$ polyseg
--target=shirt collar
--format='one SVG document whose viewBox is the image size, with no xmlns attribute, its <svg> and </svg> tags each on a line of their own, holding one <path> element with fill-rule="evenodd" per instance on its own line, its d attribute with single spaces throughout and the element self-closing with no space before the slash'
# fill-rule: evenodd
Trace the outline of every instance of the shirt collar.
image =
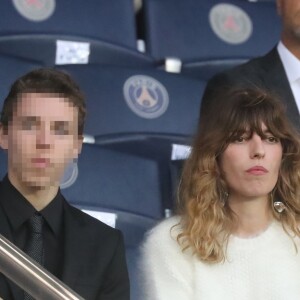
<svg viewBox="0 0 300 300">
<path fill-rule="evenodd" d="M 282 62 L 287 76 L 290 83 L 292 83 L 296 81 L 296 80 L 300 78 L 300 60 L 286 48 L 286 46 L 280 41 L 278 44 L 277 48 L 280 58 Z"/>
<path fill-rule="evenodd" d="M 36 211 L 34 207 L 30 203 L 11 183 L 6 175 L 1 184 L 1 203 L 5 212 L 14 231 L 19 229 Z M 46 222 L 54 233 L 58 235 L 62 224 L 63 208 L 63 197 L 59 190 L 57 194 L 54 198 L 40 213 L 44 218 Z"/>
</svg>

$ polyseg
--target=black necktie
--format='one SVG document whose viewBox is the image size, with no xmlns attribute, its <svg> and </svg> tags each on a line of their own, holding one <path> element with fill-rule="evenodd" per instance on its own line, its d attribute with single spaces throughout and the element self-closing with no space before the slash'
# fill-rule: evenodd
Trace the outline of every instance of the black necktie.
<svg viewBox="0 0 300 300">
<path fill-rule="evenodd" d="M 29 228 L 29 238 L 25 247 L 25 253 L 26 253 L 37 262 L 41 265 L 43 265 L 44 261 L 44 255 L 43 240 L 42 231 L 44 220 L 42 216 L 37 212 L 28 220 Z M 25 292 L 24 295 L 24 300 L 35 299 Z"/>
</svg>

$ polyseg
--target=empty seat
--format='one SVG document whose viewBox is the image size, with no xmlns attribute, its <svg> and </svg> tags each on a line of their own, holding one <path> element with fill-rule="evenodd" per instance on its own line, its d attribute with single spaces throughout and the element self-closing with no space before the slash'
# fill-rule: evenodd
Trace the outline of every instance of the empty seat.
<svg viewBox="0 0 300 300">
<path fill-rule="evenodd" d="M 2 108 L 3 102 L 8 93 L 10 89 L 10 86 L 14 83 L 16 79 L 28 72 L 34 69 L 42 67 L 41 65 L 34 61 L 29 60 L 25 59 L 21 59 L 14 57 L 4 55 L 0 55 L 0 111 Z"/>
<path fill-rule="evenodd" d="M 72 75 L 80 85 L 87 97 L 87 109 L 88 113 L 86 122 L 85 133 L 94 137 L 96 143 L 104 148 L 109 149 L 155 161 L 159 166 L 159 174 L 158 181 L 160 182 L 163 195 L 162 200 L 163 211 L 167 212 L 173 208 L 173 189 L 169 166 L 172 156 L 172 144 L 188 145 L 197 127 L 201 100 L 205 82 L 156 70 L 141 70 L 121 68 L 69 65 L 62 68 Z"/>
<path fill-rule="evenodd" d="M 136 42 L 133 5 L 131 0 L 90 1 L 76 0 L 57 1 L 51 0 L 45 1 L 35 0 L 33 1 L 5 1 L 1 2 L 1 9 L 3 15 L 0 21 L 0 36 L 5 36 L 23 34 L 45 34 L 79 36 L 94 39 L 104 40 L 124 46 L 135 48 Z"/>
<path fill-rule="evenodd" d="M 35 0 L 31 1 L 1 1 L 0 9 L 3 13 L 0 22 L 0 53 L 36 60 L 53 66 L 57 60 L 57 49 L 64 49 L 66 55 L 76 57 L 80 62 L 80 55 L 84 55 L 89 62 L 96 63 L 115 63 L 126 64 L 126 60 L 132 63 L 145 65 L 149 64 L 149 59 L 136 50 L 136 34 L 134 10 L 132 0 L 110 0 L 86 1 L 80 0 L 64 1 L 46 0 L 48 1 Z M 81 42 L 87 43 L 87 49 L 82 46 L 73 46 L 69 44 L 64 47 L 56 45 L 58 40 Z"/>
<path fill-rule="evenodd" d="M 280 21 L 276 11 L 276 6 L 274 2 L 252 2 L 240 0 L 188 0 L 184 1 L 178 0 L 145 0 L 143 8 L 145 19 L 145 28 L 147 51 L 159 61 L 168 57 L 176 57 L 181 59 L 183 63 L 182 72 L 205 79 L 209 78 L 217 72 L 244 62 L 250 58 L 264 54 L 276 44 L 280 37 Z"/>
<path fill-rule="evenodd" d="M 142 226 L 140 218 L 151 219 L 158 219 L 163 216 L 161 202 L 161 193 L 160 184 L 158 181 L 158 165 L 153 161 L 127 154 L 113 151 L 109 149 L 104 149 L 100 146 L 95 144 L 84 144 L 82 151 L 78 159 L 78 173 L 73 174 L 75 182 L 72 185 L 72 179 L 68 186 L 64 186 L 63 193 L 71 203 L 80 207 L 88 209 L 101 209 L 113 211 L 123 214 L 124 219 L 136 216 L 138 223 Z M 117 221 L 121 221 L 120 217 Z"/>
<path fill-rule="evenodd" d="M 105 137 L 120 139 L 128 137 L 128 142 L 134 138 L 139 139 L 151 136 L 153 138 L 162 136 L 177 137 L 185 137 L 190 136 L 194 133 L 198 121 L 201 98 L 206 82 L 164 72 L 157 70 L 90 66 L 68 65 L 59 68 L 70 74 L 79 84 L 86 95 L 88 115 L 85 129 L 85 133 L 99 138 L 105 140 Z"/>
</svg>

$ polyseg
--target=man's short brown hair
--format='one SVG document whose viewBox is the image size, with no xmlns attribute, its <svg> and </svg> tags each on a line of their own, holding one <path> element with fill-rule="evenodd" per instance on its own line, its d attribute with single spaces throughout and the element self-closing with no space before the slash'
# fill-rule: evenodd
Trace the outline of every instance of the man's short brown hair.
<svg viewBox="0 0 300 300">
<path fill-rule="evenodd" d="M 78 108 L 78 134 L 81 135 L 83 134 L 84 125 L 86 113 L 86 109 L 85 98 L 78 85 L 67 73 L 51 68 L 41 68 L 29 72 L 15 81 L 11 87 L 10 91 L 4 102 L 0 120 L 3 127 L 7 128 L 13 117 L 13 112 L 20 97 L 26 93 L 38 93 L 54 95 L 59 97 L 66 98 L 74 107 Z"/>
</svg>

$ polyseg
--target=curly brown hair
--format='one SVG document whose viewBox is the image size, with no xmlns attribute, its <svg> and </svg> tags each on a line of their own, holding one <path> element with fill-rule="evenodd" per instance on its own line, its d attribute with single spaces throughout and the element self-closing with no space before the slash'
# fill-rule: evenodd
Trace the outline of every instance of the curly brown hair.
<svg viewBox="0 0 300 300">
<path fill-rule="evenodd" d="M 181 217 L 180 230 L 177 239 L 183 250 L 191 248 L 201 261 L 212 263 L 217 263 L 226 260 L 226 249 L 230 235 L 235 227 L 237 219 L 233 211 L 222 200 L 228 189 L 219 165 L 220 156 L 235 137 L 240 136 L 250 128 L 251 134 L 255 132 L 263 137 L 262 123 L 264 123 L 270 132 L 281 141 L 283 155 L 278 180 L 272 194 L 273 199 L 279 199 L 286 205 L 286 210 L 280 214 L 273 208 L 272 201 L 270 201 L 270 208 L 275 219 L 281 222 L 286 232 L 300 236 L 299 226 L 300 204 L 300 134 L 289 122 L 282 103 L 271 94 L 258 89 L 227 89 L 218 95 L 218 111 L 211 111 L 211 116 L 205 116 L 206 124 L 200 123 L 198 131 L 195 137 L 190 157 L 186 161 L 179 186 L 178 199 L 178 212 Z"/>
</svg>

